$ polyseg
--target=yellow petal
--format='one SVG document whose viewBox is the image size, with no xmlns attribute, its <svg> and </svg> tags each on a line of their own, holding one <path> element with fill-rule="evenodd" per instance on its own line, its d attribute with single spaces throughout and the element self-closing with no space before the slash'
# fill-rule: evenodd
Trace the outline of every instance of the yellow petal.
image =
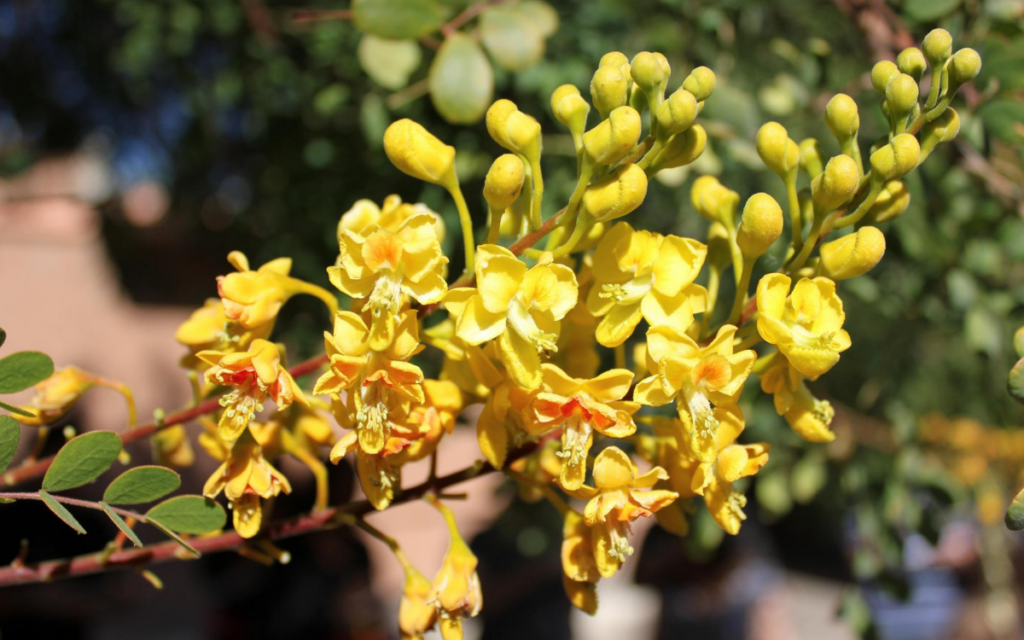
<svg viewBox="0 0 1024 640">
<path fill-rule="evenodd" d="M 588 582 L 578 582 L 570 579 L 563 574 L 563 585 L 569 600 L 572 605 L 590 615 L 595 615 L 598 608 L 598 601 L 596 589 L 596 584 Z"/>
<path fill-rule="evenodd" d="M 262 512 L 260 502 L 260 498 L 254 494 L 244 494 L 241 499 L 233 503 L 233 522 L 236 532 L 243 538 L 252 538 L 258 534 L 261 526 L 262 518 Z"/>
<path fill-rule="evenodd" d="M 540 388 L 543 380 L 542 376 L 540 356 L 535 348 L 515 331 L 507 330 L 500 334 L 498 341 L 498 350 L 499 358 L 506 368 L 511 379 L 515 384 L 525 389 L 532 390 Z"/>
<path fill-rule="evenodd" d="M 695 240 L 670 235 L 665 237 L 660 246 L 652 271 L 654 275 L 653 287 L 658 292 L 666 296 L 672 296 L 677 294 L 687 285 L 691 284 L 696 278 L 704 262 L 707 252 L 707 246 Z"/>
<path fill-rule="evenodd" d="M 636 477 L 637 470 L 631 459 L 619 448 L 612 446 L 601 451 L 594 463 L 594 480 L 597 488 L 604 491 L 616 489 L 630 485 Z"/>
<path fill-rule="evenodd" d="M 781 319 L 785 311 L 786 301 L 791 284 L 791 279 L 783 274 L 772 273 L 766 275 L 759 281 L 756 296 L 759 318 L 768 317 Z"/>
<path fill-rule="evenodd" d="M 477 433 L 478 443 L 485 458 L 494 468 L 499 469 L 503 467 L 508 448 L 508 433 L 503 420 L 498 419 L 492 406 L 492 401 L 489 401 L 480 414 L 477 425 Z"/>
<path fill-rule="evenodd" d="M 596 401 L 605 403 L 623 398 L 629 390 L 634 377 L 633 372 L 625 369 L 611 369 L 584 383 L 584 388 Z"/>
<path fill-rule="evenodd" d="M 495 314 L 506 314 L 512 298 L 518 293 L 527 271 L 526 265 L 517 258 L 500 254 L 485 258 L 484 264 L 477 266 L 477 287 L 486 310 Z"/>
<path fill-rule="evenodd" d="M 651 376 L 639 382 L 634 390 L 633 396 L 634 400 L 644 405 L 651 406 L 661 406 L 669 403 L 673 401 L 674 397 L 667 394 L 664 389 L 658 376 Z"/>
<path fill-rule="evenodd" d="M 486 309 L 481 296 L 473 296 L 462 310 L 462 315 L 458 317 L 456 329 L 458 337 L 473 345 L 479 345 L 497 337 L 505 331 L 507 309 L 499 313 L 492 313 Z"/>
</svg>

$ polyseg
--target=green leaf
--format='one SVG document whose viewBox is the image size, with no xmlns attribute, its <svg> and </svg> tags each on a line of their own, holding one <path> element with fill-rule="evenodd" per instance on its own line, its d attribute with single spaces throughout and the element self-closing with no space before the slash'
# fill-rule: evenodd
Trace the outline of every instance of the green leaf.
<svg viewBox="0 0 1024 640">
<path fill-rule="evenodd" d="M 1014 350 L 1019 358 L 1024 358 L 1024 326 L 1018 328 L 1014 334 L 1013 341 Z"/>
<path fill-rule="evenodd" d="M 79 435 L 71 440 L 61 448 L 43 479 L 43 488 L 48 491 L 57 492 L 79 487 L 94 480 L 108 469 L 116 459 L 122 447 L 121 439 L 114 433 L 109 431 L 97 431 Z"/>
<path fill-rule="evenodd" d="M 0 407 L 15 414 L 31 418 L 34 417 L 31 413 L 19 408 L 0 401 Z"/>
<path fill-rule="evenodd" d="M 511 71 L 521 71 L 531 66 L 540 60 L 544 54 L 545 40 L 539 28 L 529 16 L 519 10 L 517 6 L 495 6 L 485 11 L 480 17 L 480 32 L 483 44 L 497 64 Z"/>
<path fill-rule="evenodd" d="M 40 490 L 39 495 L 42 500 L 50 510 L 69 526 L 75 530 L 80 534 L 86 534 L 86 530 L 62 504 L 45 491 Z"/>
<path fill-rule="evenodd" d="M 364 71 L 378 84 L 387 89 L 397 90 L 407 86 L 410 75 L 419 67 L 422 58 L 419 44 L 411 40 L 391 40 L 380 38 L 371 34 L 367 34 L 362 37 L 357 50 L 358 59 Z"/>
<path fill-rule="evenodd" d="M 143 545 L 137 535 L 113 509 L 105 502 L 99 502 L 101 508 L 111 520 L 125 535 L 136 547 L 142 547 Z"/>
<path fill-rule="evenodd" d="M 6 333 L 1 327 L 0 330 L 0 345 L 1 347 L 4 343 L 6 339 Z"/>
<path fill-rule="evenodd" d="M 436 31 L 444 22 L 449 12 L 440 4 L 434 0 L 354 0 L 351 5 L 354 23 L 359 30 L 382 38 L 395 39 L 416 39 Z"/>
<path fill-rule="evenodd" d="M 53 363 L 49 356 L 40 352 L 30 351 L 25 351 L 12 354 L 0 360 L 0 394 L 15 393 L 28 388 L 49 377 L 53 372 Z"/>
<path fill-rule="evenodd" d="M 492 101 L 494 80 L 491 66 L 480 46 L 471 37 L 457 33 L 447 38 L 435 57 L 430 70 L 428 81 L 432 102 L 439 113 L 449 122 L 455 124 L 473 124 L 481 119 Z"/>
<path fill-rule="evenodd" d="M 1024 404 L 1024 357 L 1014 365 L 1008 376 L 1007 388 L 1010 395 L 1019 403 Z"/>
<path fill-rule="evenodd" d="M 516 10 L 530 19 L 541 34 L 542 38 L 548 38 L 554 35 L 559 26 L 559 19 L 557 11 L 548 3 L 538 0 L 525 0 L 517 4 L 513 5 Z"/>
<path fill-rule="evenodd" d="M 1005 523 L 1008 528 L 1013 531 L 1017 531 L 1024 530 L 1024 489 L 1022 489 L 1014 498 L 1007 510 L 1005 517 Z"/>
<path fill-rule="evenodd" d="M 979 112 L 986 129 L 993 135 L 1011 144 L 1019 144 L 1024 142 L 1024 103 L 1010 99 L 996 99 L 984 105 Z"/>
<path fill-rule="evenodd" d="M 137 467 L 127 470 L 110 483 L 104 494 L 103 500 L 109 504 L 120 505 L 128 505 L 144 503 L 155 501 L 176 490 L 180 487 L 181 482 L 179 474 L 169 468 L 151 465 Z"/>
<path fill-rule="evenodd" d="M 151 508 L 146 515 L 147 521 L 157 521 L 167 528 L 179 533 L 202 534 L 223 528 L 226 522 L 226 514 L 220 504 L 203 496 L 187 495 L 169 499 Z"/>
<path fill-rule="evenodd" d="M 9 416 L 0 416 L 0 472 L 5 471 L 11 462 L 17 450 L 20 438 L 20 426 L 18 422 Z"/>
<path fill-rule="evenodd" d="M 809 453 L 799 460 L 793 467 L 790 479 L 791 485 L 791 493 L 793 500 L 799 504 L 805 504 L 811 501 L 820 491 L 827 481 L 828 473 L 824 458 Z"/>
<path fill-rule="evenodd" d="M 201 553 L 189 544 L 175 532 L 156 521 L 147 519 L 147 522 L 155 527 L 197 558 L 201 557 Z"/>
<path fill-rule="evenodd" d="M 937 20 L 947 15 L 959 7 L 961 0 L 906 0 L 903 5 L 903 10 L 906 15 L 912 19 L 921 22 L 928 22 Z"/>
</svg>

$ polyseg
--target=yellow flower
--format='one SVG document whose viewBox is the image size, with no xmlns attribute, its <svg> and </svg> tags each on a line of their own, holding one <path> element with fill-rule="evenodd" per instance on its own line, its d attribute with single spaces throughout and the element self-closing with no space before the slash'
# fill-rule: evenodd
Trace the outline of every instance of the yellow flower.
<svg viewBox="0 0 1024 640">
<path fill-rule="evenodd" d="M 225 312 L 223 303 L 218 297 L 206 300 L 204 306 L 193 312 L 188 320 L 181 324 L 177 330 L 175 337 L 178 342 L 189 349 L 189 355 L 183 357 L 180 363 L 186 369 L 197 371 L 204 371 L 209 365 L 196 357 L 200 351 L 209 350 L 228 352 L 246 350 L 254 339 L 267 339 L 273 328 L 273 322 L 269 322 L 250 330 L 243 327 L 238 323 L 228 318 Z"/>
<path fill-rule="evenodd" d="M 368 199 L 357 200 L 350 209 L 340 217 L 338 228 L 338 236 L 339 246 L 343 241 L 344 232 L 349 231 L 362 235 L 367 235 L 377 226 L 395 232 L 410 218 L 416 215 L 426 213 L 433 217 L 436 236 L 439 242 L 443 242 L 446 231 L 443 220 L 438 214 L 422 203 L 403 203 L 399 195 L 393 194 L 386 197 L 381 206 Z"/>
<path fill-rule="evenodd" d="M 443 436 L 453 433 L 456 421 L 463 408 L 462 392 L 454 382 L 443 380 L 423 380 L 424 402 L 413 406 L 406 420 L 409 430 L 419 436 L 404 450 L 395 457 L 396 464 L 404 464 L 425 458 L 434 452 Z"/>
<path fill-rule="evenodd" d="M 429 212 L 421 212 L 406 218 L 393 229 L 377 224 L 369 226 L 357 232 L 342 225 L 339 229 L 339 242 L 340 252 L 336 266 L 328 268 L 328 275 L 333 285 L 346 294 L 357 299 L 368 298 L 367 305 L 372 317 L 370 329 L 370 347 L 377 351 L 384 351 L 394 338 L 396 320 L 408 296 L 423 304 L 440 302 L 447 290 L 444 274 L 447 258 L 442 255 L 435 228 L 435 216 Z"/>
<path fill-rule="evenodd" d="M 549 484 L 560 476 L 562 464 L 561 460 L 557 455 L 560 450 L 560 444 L 552 439 L 542 443 L 538 449 L 531 454 L 518 458 L 510 463 L 510 468 L 523 476 L 534 480 L 534 482 L 517 482 L 519 497 L 526 502 L 531 503 L 537 502 L 545 497 L 542 487 Z"/>
<path fill-rule="evenodd" d="M 541 353 L 556 351 L 561 321 L 577 302 L 578 287 L 575 275 L 569 267 L 543 259 L 530 269 L 506 248 L 487 244 L 479 246 L 475 266 L 477 288 L 460 288 L 451 290 L 445 299 L 445 307 L 457 319 L 456 334 L 471 345 L 478 345 L 497 338 L 499 356 L 515 383 L 526 389 L 537 389 L 541 383 Z"/>
<path fill-rule="evenodd" d="M 677 499 L 678 494 L 672 491 L 660 490 L 640 491 L 652 487 L 657 481 L 668 477 L 664 469 L 657 466 L 641 476 L 632 460 L 618 447 L 610 447 L 603 450 L 597 457 L 594 464 L 594 488 L 584 484 L 579 490 L 568 492 L 575 497 L 588 500 L 584 512 L 585 524 L 591 528 L 593 551 L 598 573 L 603 577 L 610 577 L 614 575 L 628 556 L 634 552 L 627 537 L 631 530 L 630 523 L 640 517 L 648 517 Z"/>
<path fill-rule="evenodd" d="M 225 353 L 218 351 L 202 351 L 196 355 L 211 366 L 204 375 L 209 383 L 234 388 L 231 392 L 221 397 L 220 404 L 225 408 L 218 425 L 218 436 L 226 442 L 233 442 L 238 439 L 258 411 L 262 410 L 262 403 L 269 397 L 274 400 L 279 410 L 283 410 L 296 401 L 306 405 L 306 399 L 290 374 L 281 366 L 279 349 L 275 344 L 261 339 L 254 341 L 247 351 L 239 353 Z"/>
<path fill-rule="evenodd" d="M 196 458 L 187 433 L 182 425 L 176 425 L 159 431 L 151 436 L 154 463 L 159 465 L 180 468 L 191 466 Z"/>
<path fill-rule="evenodd" d="M 695 457 L 704 462 L 712 462 L 715 456 L 715 439 L 719 424 L 712 407 L 735 405 L 744 383 L 756 360 L 756 354 L 752 349 L 734 353 L 733 342 L 736 326 L 724 325 L 709 345 L 701 347 L 688 336 L 678 334 L 668 327 L 654 327 L 647 332 L 648 369 L 656 373 L 640 382 L 634 392 L 634 399 L 642 404 L 660 406 L 675 400 L 681 419 L 696 426 L 690 433 L 689 446 Z"/>
<path fill-rule="evenodd" d="M 368 454 L 360 447 L 356 431 L 351 431 L 340 439 L 330 452 L 330 461 L 337 465 L 349 452 L 356 452 L 356 471 L 360 481 L 360 485 L 368 500 L 375 509 L 382 510 L 389 506 L 401 484 L 401 466 L 392 463 L 391 457 L 403 450 L 408 444 L 408 440 L 397 437 L 389 437 L 378 454 Z"/>
<path fill-rule="evenodd" d="M 831 369 L 839 360 L 841 352 L 849 348 L 851 343 L 848 333 L 842 328 L 845 318 L 842 301 L 836 293 L 835 283 L 828 278 L 800 279 L 790 294 L 791 278 L 781 274 L 768 274 L 759 281 L 756 295 L 758 314 L 757 330 L 765 341 L 776 346 L 798 372 L 813 380 Z"/>
<path fill-rule="evenodd" d="M 573 378 L 554 365 L 546 363 L 542 366 L 544 374 L 544 386 L 531 403 L 534 416 L 529 428 L 540 434 L 562 426 L 562 449 L 558 455 L 562 460 L 560 483 L 565 490 L 574 491 L 581 487 L 586 476 L 587 460 L 594 437 L 594 431 L 613 438 L 622 438 L 632 435 L 637 430 L 631 416 L 640 408 L 638 403 L 621 400 L 629 390 L 633 377 L 632 372 L 624 369 L 613 369 L 589 380 Z"/>
<path fill-rule="evenodd" d="M 255 271 L 251 270 L 246 256 L 237 250 L 228 254 L 228 260 L 238 271 L 229 275 L 217 277 L 218 292 L 222 301 L 225 316 L 247 330 L 261 328 L 274 322 L 283 304 L 294 295 L 305 293 L 319 297 L 332 312 L 337 308 L 337 300 L 324 289 L 289 276 L 293 260 L 289 258 L 279 258 L 265 264 Z"/>
<path fill-rule="evenodd" d="M 440 628 L 444 640 L 462 640 L 462 618 L 477 616 L 482 608 L 482 596 L 479 579 L 476 569 L 478 562 L 476 557 L 460 535 L 452 512 L 439 502 L 434 501 L 435 506 L 441 511 L 444 516 L 450 532 L 450 545 L 440 570 L 433 582 L 430 599 L 436 602 L 440 619 Z"/>
<path fill-rule="evenodd" d="M 601 357 L 596 348 L 596 331 L 599 321 L 588 310 L 586 302 L 588 294 L 594 283 L 592 264 L 593 256 L 590 252 L 582 257 L 577 277 L 578 285 L 578 302 L 563 320 L 563 327 L 557 343 L 558 351 L 552 356 L 551 361 L 573 377 L 590 378 L 597 374 L 601 364 Z M 598 237 L 605 235 L 603 229 Z M 604 226 L 600 224 L 594 226 Z"/>
<path fill-rule="evenodd" d="M 491 391 L 478 418 L 477 427 L 477 438 L 481 451 L 492 466 L 499 469 L 503 467 L 509 448 L 519 448 L 531 439 L 531 404 L 538 390 L 528 390 L 519 386 L 498 369 L 480 349 L 474 347 L 471 359 L 475 370 Z"/>
<path fill-rule="evenodd" d="M 401 640 L 423 640 L 425 633 L 433 628 L 436 623 L 438 615 L 436 605 L 430 602 L 431 582 L 417 570 L 411 566 L 407 566 L 405 570 L 405 582 L 399 608 L 398 618 Z"/>
<path fill-rule="evenodd" d="M 761 375 L 761 387 L 764 392 L 773 394 L 776 411 L 782 416 L 798 435 L 811 442 L 832 442 L 836 436 L 829 428 L 835 412 L 828 401 L 815 398 L 805 384 L 805 377 L 791 365 L 789 361 L 782 357 L 776 357 L 771 366 Z"/>
<path fill-rule="evenodd" d="M 325 332 L 325 348 L 330 360 L 330 369 L 316 381 L 313 393 L 317 395 L 326 394 L 332 397 L 332 408 L 338 421 L 343 427 L 355 430 L 360 448 L 367 454 L 379 454 L 397 426 L 404 421 L 410 401 L 419 404 L 424 400 L 422 385 L 423 374 L 420 368 L 407 361 L 422 349 L 418 339 L 418 322 L 415 310 L 407 310 L 398 316 L 394 339 L 384 351 L 371 350 L 371 333 L 359 315 L 346 311 L 336 313 L 333 335 Z M 345 390 L 350 391 L 342 402 L 341 393 Z"/>
<path fill-rule="evenodd" d="M 707 246 L 694 240 L 634 230 L 628 223 L 620 222 L 613 227 L 598 244 L 594 258 L 594 285 L 587 296 L 587 306 L 592 314 L 602 318 L 596 333 L 598 342 L 607 347 L 619 346 L 630 336 L 643 317 L 652 326 L 670 326 L 681 333 L 692 323 L 694 313 L 704 312 L 707 304 L 707 290 L 693 283 L 705 261 Z"/>
<path fill-rule="evenodd" d="M 563 542 L 561 548 L 561 561 L 563 572 L 563 584 L 570 600 L 574 606 L 592 615 L 597 611 L 596 584 L 601 577 L 594 554 L 592 530 L 580 514 L 570 508 L 565 515 L 563 529 Z"/>
<path fill-rule="evenodd" d="M 203 489 L 203 494 L 212 499 L 223 491 L 232 504 L 234 528 L 242 538 L 251 538 L 259 532 L 262 520 L 260 498 L 271 498 L 283 493 L 287 494 L 291 492 L 291 487 L 286 477 L 265 460 L 261 448 L 252 436 L 246 432 L 233 446 L 228 457 L 208 480 Z"/>
<path fill-rule="evenodd" d="M 747 445 L 734 444 L 744 426 L 744 419 L 737 406 L 717 410 L 720 422 L 716 440 L 717 457 L 711 463 L 701 463 L 692 479 L 692 490 L 703 496 L 710 513 L 721 528 L 731 535 L 736 535 L 746 517 L 743 509 L 747 501 L 745 496 L 732 486 L 740 478 L 754 475 L 767 463 L 770 445 L 763 443 Z M 684 429 L 688 427 L 684 418 Z"/>
<path fill-rule="evenodd" d="M 96 384 L 93 376 L 73 366 L 69 366 L 56 371 L 47 378 L 35 385 L 35 394 L 29 404 L 20 408 L 25 411 L 34 415 L 32 417 L 10 414 L 22 424 L 33 426 L 40 426 L 52 424 L 66 415 L 83 395 Z"/>
</svg>

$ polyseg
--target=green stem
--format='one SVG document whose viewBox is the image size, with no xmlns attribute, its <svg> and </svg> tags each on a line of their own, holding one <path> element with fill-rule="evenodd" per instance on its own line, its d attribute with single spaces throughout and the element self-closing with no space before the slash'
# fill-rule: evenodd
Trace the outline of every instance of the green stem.
<svg viewBox="0 0 1024 640">
<path fill-rule="evenodd" d="M 455 202 L 459 215 L 463 238 L 465 257 L 465 266 L 464 273 L 467 274 L 473 273 L 475 262 L 475 244 L 472 221 L 467 205 L 457 181 L 447 189 Z"/>
<path fill-rule="evenodd" d="M 717 303 L 721 278 L 721 269 L 713 265 L 710 268 L 707 288 L 708 294 L 708 305 L 702 315 L 699 336 L 702 340 L 707 333 L 708 328 Z"/>
<path fill-rule="evenodd" d="M 836 221 L 833 226 L 834 229 L 840 229 L 854 225 L 858 222 L 866 215 L 877 199 L 881 191 L 882 187 L 881 180 L 873 180 L 869 192 L 865 198 L 853 213 Z"/>
<path fill-rule="evenodd" d="M 500 227 L 503 215 L 504 215 L 506 210 L 496 211 L 488 207 L 489 212 L 490 224 L 487 236 L 487 244 L 497 244 L 499 239 Z"/>
<path fill-rule="evenodd" d="M 292 278 L 294 290 L 298 293 L 305 293 L 316 297 L 322 301 L 328 308 L 332 319 L 338 309 L 337 297 L 330 292 L 316 285 Z"/>
<path fill-rule="evenodd" d="M 48 495 L 58 502 L 68 505 L 102 511 L 104 510 L 100 502 L 95 502 L 51 494 Z M 0 495 L 0 500 L 30 500 L 43 501 L 38 492 L 2 492 Z M 143 514 L 120 508 L 115 507 L 108 504 L 107 508 L 116 513 L 125 517 L 133 518 L 140 522 L 146 523 L 147 519 Z"/>
<path fill-rule="evenodd" d="M 749 349 L 756 345 L 762 341 L 760 334 L 755 332 L 741 341 L 733 347 L 734 352 L 737 352 Z"/>
<path fill-rule="evenodd" d="M 528 159 L 532 179 L 532 195 L 530 211 L 530 224 L 531 230 L 535 230 L 539 229 L 542 223 L 542 203 L 544 187 L 540 163 L 539 152 L 534 159 Z"/>
<path fill-rule="evenodd" d="M 802 249 L 793 260 L 788 268 L 789 273 L 795 273 L 801 268 L 809 257 L 811 252 L 817 244 L 817 242 L 825 217 L 816 215 L 807 239 Z"/>
<path fill-rule="evenodd" d="M 570 238 L 563 244 L 552 251 L 552 257 L 557 260 L 570 254 L 585 234 L 589 226 L 589 218 L 585 212 L 576 219 L 576 225 Z"/>
<path fill-rule="evenodd" d="M 740 318 L 747 299 L 747 291 L 749 287 L 753 267 L 756 259 L 752 257 L 744 257 L 740 280 L 738 282 L 733 304 L 727 323 L 728 324 L 736 325 Z"/>
<path fill-rule="evenodd" d="M 787 193 L 792 230 L 792 244 L 795 252 L 799 252 L 803 245 L 803 240 L 802 236 L 803 228 L 803 224 L 799 199 L 797 191 L 796 180 L 797 176 L 794 172 L 791 176 L 787 176 L 784 180 Z"/>
<path fill-rule="evenodd" d="M 931 84 L 928 96 L 924 106 L 928 109 L 932 108 L 938 100 L 941 81 L 942 67 L 933 67 L 931 70 Z"/>
</svg>

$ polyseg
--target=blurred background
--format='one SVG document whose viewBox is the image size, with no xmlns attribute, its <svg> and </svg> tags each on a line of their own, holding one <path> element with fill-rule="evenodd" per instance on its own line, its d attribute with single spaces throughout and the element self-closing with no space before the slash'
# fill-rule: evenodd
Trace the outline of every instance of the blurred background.
<svg viewBox="0 0 1024 640">
<path fill-rule="evenodd" d="M 956 98 L 962 133 L 907 179 L 912 205 L 890 227 L 887 257 L 871 274 L 843 284 L 852 348 L 814 390 L 837 406 L 835 443 L 809 446 L 794 435 L 753 384 L 745 401 L 749 440 L 773 443 L 770 462 L 754 482 L 742 535 L 727 539 L 701 508 L 684 540 L 651 528 L 625 572 L 600 586 L 601 608 L 596 619 L 570 612 L 557 567 L 561 522 L 547 505 L 526 505 L 494 477 L 466 487 L 472 497 L 454 508 L 479 557 L 486 605 L 469 632 L 473 638 L 804 639 L 870 637 L 897 640 L 1020 638 L 1021 634 L 1021 543 L 1001 522 L 1024 468 L 1021 409 L 1005 393 L 1014 329 L 1024 321 L 1024 0 L 559 0 L 513 16 L 504 2 L 422 0 L 439 22 L 430 29 L 355 21 L 346 4 L 237 0 L 0 0 L 0 323 L 9 335 L 5 349 L 43 349 L 56 360 L 130 383 L 143 411 L 182 406 L 190 395 L 173 329 L 209 296 L 232 248 L 245 251 L 254 264 L 289 255 L 296 276 L 328 287 L 325 269 L 337 257 L 336 221 L 360 197 L 380 202 L 388 194 L 426 203 L 446 218 L 452 274 L 462 269 L 455 210 L 442 192 L 395 171 L 381 151 L 382 132 L 393 119 L 409 116 L 458 149 L 459 174 L 466 194 L 479 194 L 484 174 L 498 151 L 472 106 L 451 104 L 452 86 L 429 89 L 441 61 L 439 23 L 478 37 L 465 80 L 512 100 L 543 123 L 548 212 L 567 200 L 576 176 L 572 141 L 550 116 L 549 93 L 567 81 L 585 90 L 602 53 L 662 51 L 673 65 L 671 90 L 698 64 L 713 68 L 719 84 L 700 117 L 709 134 L 709 148 L 694 166 L 659 175 L 633 226 L 702 238 L 707 224 L 689 204 L 689 185 L 697 175 L 714 174 L 744 197 L 761 190 L 783 199 L 782 182 L 762 165 L 752 142 L 760 124 L 777 119 L 795 140 L 814 135 L 829 155 L 838 151 L 821 115 L 836 91 L 852 95 L 861 107 L 862 145 L 884 132 L 885 122 L 866 73 L 939 25 L 983 55 L 982 75 Z M 401 573 L 385 548 L 343 529 L 284 541 L 293 562 L 268 568 L 229 553 L 155 568 L 165 587 L 160 593 L 132 572 L 5 590 L 0 597 L 2 638 L 393 638 Z M 86 537 L 57 526 L 37 504 L 5 506 L 0 534 L 0 563 L 10 562 L 27 538 L 30 562 L 98 550 L 113 532 L 97 518 Z M 370 519 L 402 542 L 420 569 L 432 576 L 448 541 L 442 522 L 426 508 L 411 504 Z M 278 333 L 294 363 L 317 352 L 327 320 L 317 301 L 298 298 L 284 307 Z M 81 430 L 123 425 L 121 399 L 97 390 L 65 421 Z M 275 505 L 275 517 L 308 510 L 314 488 L 303 467 L 284 463 L 296 493 Z M 465 428 L 441 455 L 442 472 L 475 455 L 474 430 Z M 333 502 L 353 495 L 351 470 L 331 468 Z M 184 485 L 198 488 L 213 467 L 200 451 Z M 470 196 L 476 222 L 485 223 L 482 198 Z M 133 457 L 146 460 L 147 446 L 134 445 Z"/>
</svg>

